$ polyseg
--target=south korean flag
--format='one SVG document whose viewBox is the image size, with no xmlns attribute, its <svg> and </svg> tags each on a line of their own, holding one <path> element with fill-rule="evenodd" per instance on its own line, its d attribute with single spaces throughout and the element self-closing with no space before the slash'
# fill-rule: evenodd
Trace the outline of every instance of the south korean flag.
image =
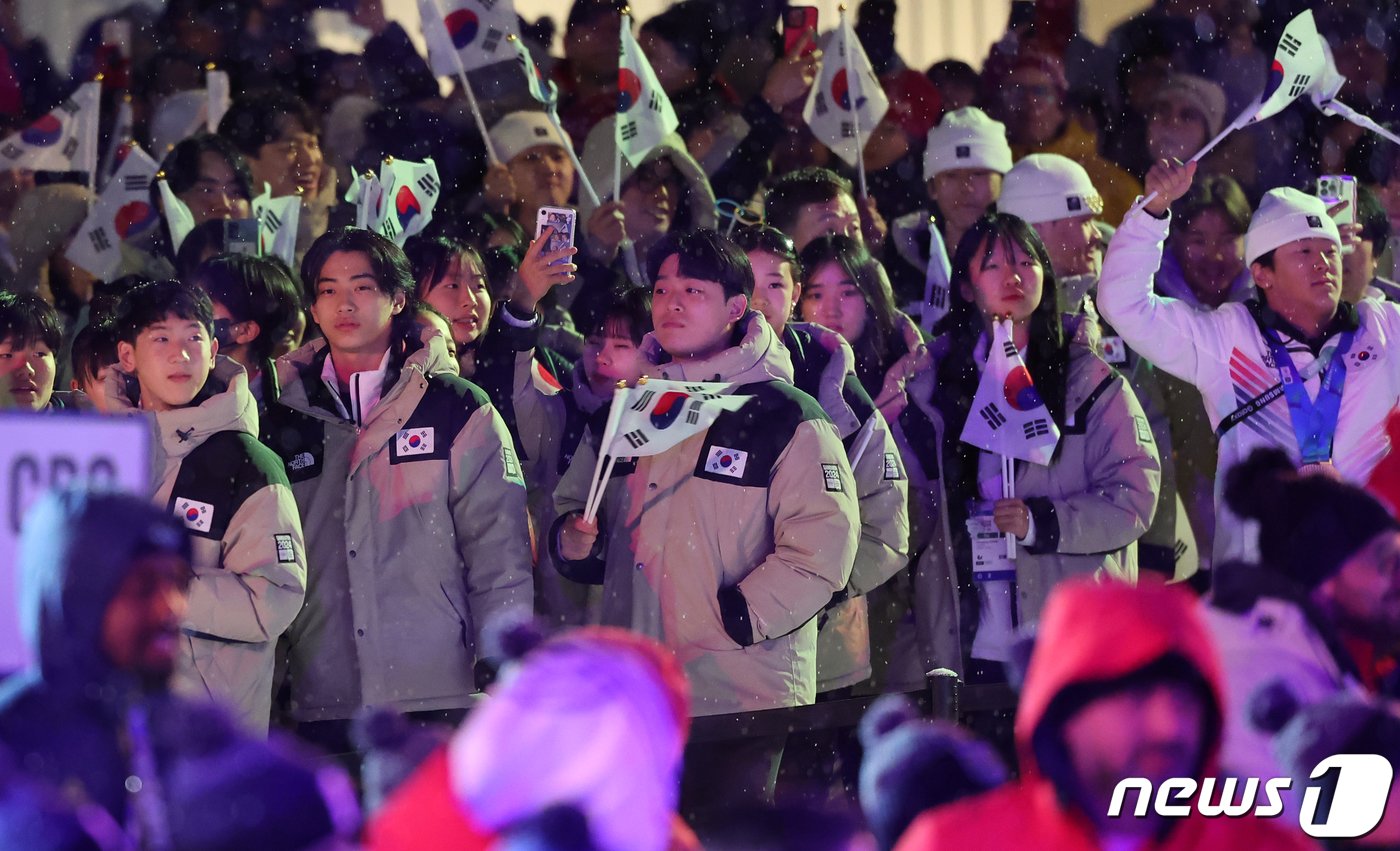
<svg viewBox="0 0 1400 851">
<path fill-rule="evenodd" d="M 214 508 L 210 504 L 187 498 L 176 498 L 175 503 L 175 513 L 184 523 L 187 528 L 196 532 L 207 532 L 211 531 L 214 514 Z"/>
<path fill-rule="evenodd" d="M 1012 322 L 999 319 L 994 325 L 994 336 L 989 346 L 986 364 L 961 436 L 961 441 L 1002 456 L 1046 466 L 1050 463 L 1060 436 L 1058 428 L 1037 391 L 1011 336 Z"/>
<path fill-rule="evenodd" d="M 420 428 L 400 430 L 396 435 L 395 449 L 397 455 L 401 457 L 432 454 L 434 450 L 434 429 L 430 427 L 418 427 Z"/>
</svg>

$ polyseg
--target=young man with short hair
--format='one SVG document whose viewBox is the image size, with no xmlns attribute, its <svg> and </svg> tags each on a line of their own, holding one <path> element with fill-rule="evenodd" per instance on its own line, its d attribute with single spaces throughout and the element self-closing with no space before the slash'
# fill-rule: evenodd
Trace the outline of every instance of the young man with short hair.
<svg viewBox="0 0 1400 851">
<path fill-rule="evenodd" d="M 396 244 L 366 229 L 333 228 L 313 244 L 303 261 L 302 277 L 313 294 L 310 312 L 324 335 L 276 362 L 282 394 L 264 418 L 264 438 L 285 464 L 307 533 L 308 554 L 316 569 L 305 607 L 287 634 L 291 714 L 303 735 L 337 752 L 350 751 L 349 722 L 364 706 L 381 705 L 456 722 L 479 689 L 475 671 L 483 628 L 494 615 L 531 605 L 532 587 L 525 486 L 509 432 L 482 389 L 452 374 L 444 341 L 436 331 L 419 331 L 412 296 L 415 286 L 408 259 Z"/>
<path fill-rule="evenodd" d="M 1214 564 L 1230 559 L 1253 560 L 1255 547 L 1244 524 L 1223 505 L 1224 473 L 1259 446 L 1279 446 L 1294 460 L 1353 482 L 1364 482 L 1390 448 L 1385 432 L 1385 420 L 1400 400 L 1400 373 L 1389 364 L 1400 355 L 1400 306 L 1365 300 L 1354 306 L 1341 301 L 1342 273 L 1339 231 L 1321 200 L 1288 187 L 1269 191 L 1252 217 L 1246 237 L 1245 257 L 1261 296 L 1247 304 L 1226 304 L 1208 313 L 1151 291 L 1170 220 L 1170 204 L 1189 190 L 1196 166 L 1163 161 L 1148 174 L 1148 188 L 1158 195 L 1144 210 L 1126 216 L 1110 245 L 1098 291 L 1097 305 L 1127 343 L 1165 371 L 1200 389 L 1210 421 L 1221 437 L 1216 492 L 1217 519 Z"/>
<path fill-rule="evenodd" d="M 875 207 L 873 199 L 866 199 L 864 218 L 850 181 L 828 169 L 808 167 L 780 176 L 771 183 L 764 197 L 764 215 L 766 224 L 781 231 L 791 237 L 799 254 L 813 240 L 824 235 L 844 235 L 869 244 L 873 253 L 882 250 L 888 228 Z"/>
<path fill-rule="evenodd" d="M 84 326 L 74 337 L 71 353 L 72 390 L 81 392 L 94 409 L 102 413 L 107 413 L 105 387 L 106 377 L 118 363 L 116 331 L 109 322 L 99 321 Z"/>
<path fill-rule="evenodd" d="M 710 229 L 665 238 L 649 256 L 654 327 L 642 344 L 654 377 L 683 381 L 729 382 L 731 393 L 752 397 L 739 411 L 722 413 L 710 427 L 662 453 L 619 464 L 606 486 L 596 523 L 584 523 L 581 513 L 599 449 L 591 442 L 581 446 L 555 495 L 560 517 L 549 537 L 560 569 L 567 577 L 604 585 L 603 621 L 655 636 L 679 655 L 692 685 L 691 714 L 706 715 L 808 704 L 816 697 L 816 616 L 848 582 L 859 538 L 860 517 L 852 474 L 837 430 L 814 399 L 792 386 L 792 361 L 762 316 L 748 309 L 754 277 L 744 252 Z M 770 796 L 783 739 L 756 742 L 731 764 L 692 764 L 691 778 L 711 773 L 742 775 L 732 787 L 702 790 L 710 805 L 736 795 Z"/>
<path fill-rule="evenodd" d="M 566 141 L 542 110 L 523 110 L 506 114 L 490 129 L 490 140 L 500 162 L 489 169 L 484 179 L 484 191 L 487 206 L 495 213 L 504 213 L 526 234 L 534 234 L 538 210 L 542 206 L 566 206 L 575 189 L 576 170 L 566 148 Z"/>
<path fill-rule="evenodd" d="M 21 410 L 40 411 L 49 407 L 53 395 L 56 370 L 55 358 L 60 346 L 62 332 L 58 312 L 36 295 L 0 291 L 0 373 L 9 377 L 9 393 L 13 405 Z"/>
<path fill-rule="evenodd" d="M 201 289 L 173 280 L 144 284 L 127 293 L 116 324 L 118 368 L 109 373 L 105 384 L 107 409 L 114 413 L 144 412 L 152 421 L 157 456 L 163 460 L 153 499 L 181 519 L 194 539 L 190 604 L 183 622 L 175 688 L 185 694 L 212 698 L 228 705 L 251 731 L 265 732 L 270 721 L 276 643 L 301 608 L 307 581 L 307 562 L 297 507 L 279 459 L 257 440 L 259 425 L 256 404 L 248 388 L 246 372 L 235 362 L 218 356 L 211 302 Z"/>
</svg>

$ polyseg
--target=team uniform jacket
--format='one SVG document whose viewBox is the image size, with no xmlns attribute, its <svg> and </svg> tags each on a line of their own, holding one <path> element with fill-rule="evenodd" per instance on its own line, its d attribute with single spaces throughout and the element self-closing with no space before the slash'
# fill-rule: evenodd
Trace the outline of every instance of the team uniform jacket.
<svg viewBox="0 0 1400 851">
<path fill-rule="evenodd" d="M 488 617 L 516 607 L 529 608 L 532 595 L 524 484 L 510 438 L 496 411 L 475 385 L 442 371 L 448 358 L 443 340 L 433 332 L 416 351 L 391 354 L 382 397 L 359 425 L 341 416 L 321 373 L 329 353 L 323 340 L 314 342 L 278 360 L 282 396 L 264 420 L 264 439 L 283 460 L 304 521 L 310 570 L 306 607 L 288 632 L 288 663 L 293 717 L 302 722 L 351 718 L 364 705 L 388 705 L 404 711 L 462 708 L 473 691 L 477 635 Z"/>
<path fill-rule="evenodd" d="M 1015 604 L 1022 624 L 1035 623 L 1053 587 L 1070 576 L 1089 574 L 1135 582 L 1138 574 L 1136 543 L 1150 525 L 1159 495 L 1160 465 L 1150 429 L 1140 404 L 1125 379 L 1088 348 L 1072 343 L 1066 394 L 1066 418 L 1056 456 L 1049 467 L 1017 461 L 1015 491 L 1032 512 L 1036 535 L 1033 547 L 1020 546 L 1016 557 Z M 924 671 L 943 666 L 961 672 L 965 647 L 970 650 L 971 635 L 963 635 L 960 598 L 970 579 L 971 554 L 965 531 L 952 528 L 950 517 L 966 512 L 952 512 L 946 486 L 945 417 L 929 400 L 925 387 L 910 395 L 935 426 L 938 472 L 925 470 L 933 490 L 936 520 L 929 543 L 918 557 L 914 574 L 915 620 Z"/>
<path fill-rule="evenodd" d="M 658 378 L 731 382 L 733 393 L 753 396 L 740 411 L 723 413 L 709 428 L 661 454 L 618 463 L 606 489 L 600 512 L 600 538 L 592 558 L 558 564 L 578 579 L 604 584 L 603 621 L 656 637 L 677 653 L 691 683 L 693 715 L 708 715 L 812 703 L 816 693 L 817 615 L 849 581 L 859 539 L 859 508 L 846 455 L 837 430 L 812 398 L 793 387 L 791 359 L 761 316 L 751 311 L 740 323 L 742 340 L 703 363 L 659 363 Z M 561 518 L 583 508 L 599 448 L 585 440 L 555 495 Z M 665 358 L 650 334 L 642 347 L 654 360 Z M 550 544 L 557 546 L 557 523 Z"/>
<path fill-rule="evenodd" d="M 838 334 L 816 325 L 788 323 L 781 338 L 794 364 L 795 386 L 815 398 L 837 427 L 852 466 L 861 519 L 861 535 L 849 583 L 818 618 L 817 693 L 851 686 L 869 678 L 872 674 L 870 628 L 866 595 L 907 565 L 909 534 L 907 475 L 887 424 L 855 376 L 854 355 L 850 347 Z"/>
<path fill-rule="evenodd" d="M 306 550 L 296 504 L 280 460 L 257 439 L 260 418 L 242 366 L 221 356 L 200 395 L 190 407 L 150 414 L 157 475 L 154 502 L 167 507 L 185 522 L 193 541 L 193 573 L 174 688 L 185 695 L 218 700 L 234 711 L 248 728 L 265 733 L 269 725 L 277 641 L 301 609 L 307 582 Z M 113 411 L 136 411 L 139 401 L 134 378 L 113 369 L 104 387 Z"/>
<path fill-rule="evenodd" d="M 1141 213 L 1126 217 L 1109 248 L 1098 291 L 1098 306 L 1127 342 L 1160 368 L 1200 389 L 1211 426 L 1219 431 L 1223 421 L 1280 382 L 1280 372 L 1260 328 L 1260 321 L 1273 321 L 1312 399 L 1320 386 L 1319 354 L 1335 345 L 1345 328 L 1357 322 L 1355 340 L 1345 358 L 1347 373 L 1332 454 L 1332 465 L 1345 480 L 1362 484 L 1390 447 L 1384 421 L 1400 399 L 1400 371 L 1391 360 L 1400 358 L 1400 306 L 1364 300 L 1354 308 L 1342 304 L 1320 351 L 1315 351 L 1274 320 L 1265 306 L 1230 303 L 1208 313 L 1153 293 L 1152 283 L 1170 221 Z M 1217 521 L 1213 563 L 1221 564 L 1228 560 L 1254 561 L 1256 525 L 1234 517 L 1221 498 L 1225 473 L 1258 446 L 1279 447 L 1298 460 L 1300 455 L 1287 401 L 1281 393 L 1220 436 L 1218 471 L 1215 487 Z"/>
</svg>

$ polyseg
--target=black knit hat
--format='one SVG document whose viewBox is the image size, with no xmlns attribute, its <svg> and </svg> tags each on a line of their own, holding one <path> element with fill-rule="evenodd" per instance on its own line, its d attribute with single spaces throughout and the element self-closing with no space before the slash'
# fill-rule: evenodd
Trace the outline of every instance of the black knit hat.
<svg viewBox="0 0 1400 851">
<path fill-rule="evenodd" d="M 1361 488 L 1318 474 L 1300 474 L 1286 454 L 1277 449 L 1258 449 L 1228 473 L 1225 491 L 1226 502 L 1239 516 L 1259 521 L 1259 550 L 1263 568 L 1283 575 L 1310 591 L 1337 573 L 1343 564 L 1382 532 L 1400 530 L 1400 525 L 1384 506 Z"/>
</svg>

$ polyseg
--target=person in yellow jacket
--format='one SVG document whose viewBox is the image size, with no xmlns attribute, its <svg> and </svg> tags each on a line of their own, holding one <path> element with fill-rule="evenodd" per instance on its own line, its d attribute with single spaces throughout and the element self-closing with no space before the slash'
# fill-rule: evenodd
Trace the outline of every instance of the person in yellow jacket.
<svg viewBox="0 0 1400 851">
<path fill-rule="evenodd" d="M 210 298 L 198 287 L 171 280 L 141 285 L 124 296 L 117 327 L 119 368 L 109 371 L 104 388 L 109 412 L 147 412 L 155 433 L 152 440 L 158 473 L 153 502 L 173 512 L 191 533 L 193 571 L 174 684 L 177 692 L 223 702 L 252 731 L 266 733 L 270 720 L 276 643 L 302 607 L 308 573 L 302 528 L 287 477 L 277 457 L 258 441 L 259 417 L 244 368 L 218 353 Z"/>
<path fill-rule="evenodd" d="M 308 249 L 301 274 L 312 295 L 311 313 L 324 336 L 277 361 L 282 394 L 264 420 L 264 438 L 283 460 L 306 528 L 311 573 L 306 606 L 289 631 L 287 653 L 291 715 L 303 736 L 341 753 L 348 749 L 348 722 L 362 706 L 379 705 L 450 721 L 459 719 L 476 689 L 479 634 L 489 617 L 531 604 L 532 588 L 525 487 L 510 436 L 495 409 L 479 388 L 447 371 L 447 347 L 439 331 L 417 332 L 410 298 L 415 285 L 404 252 L 390 241 L 365 229 L 343 228 L 329 231 Z"/>
</svg>

